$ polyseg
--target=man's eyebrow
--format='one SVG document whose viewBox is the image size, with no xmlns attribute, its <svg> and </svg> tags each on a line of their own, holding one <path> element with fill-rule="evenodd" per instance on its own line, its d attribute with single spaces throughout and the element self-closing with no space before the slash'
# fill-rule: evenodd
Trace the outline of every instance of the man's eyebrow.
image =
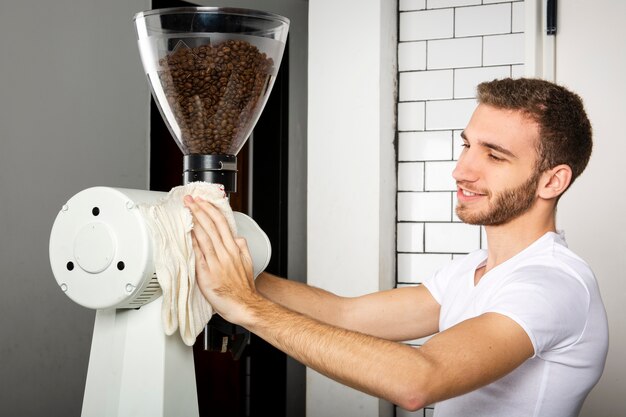
<svg viewBox="0 0 626 417">
<path fill-rule="evenodd" d="M 482 146 L 493 150 L 508 156 L 512 158 L 516 158 L 517 160 L 517 156 L 509 150 L 497 144 L 480 140 L 476 143 L 480 146 Z M 463 130 L 460 135 L 462 139 L 466 140 L 467 141 L 468 139 Z"/>
</svg>

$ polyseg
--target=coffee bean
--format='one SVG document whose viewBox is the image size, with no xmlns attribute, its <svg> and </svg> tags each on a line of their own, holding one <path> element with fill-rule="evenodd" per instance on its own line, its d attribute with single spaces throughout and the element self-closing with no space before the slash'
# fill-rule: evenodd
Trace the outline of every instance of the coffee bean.
<svg viewBox="0 0 626 417">
<path fill-rule="evenodd" d="M 188 153 L 211 154 L 234 154 L 247 138 L 241 136 L 248 131 L 274 70 L 274 61 L 249 42 L 239 40 L 229 40 L 222 43 L 191 48 L 180 48 L 160 60 L 158 74 L 165 95 L 180 129 L 183 152 Z"/>
</svg>

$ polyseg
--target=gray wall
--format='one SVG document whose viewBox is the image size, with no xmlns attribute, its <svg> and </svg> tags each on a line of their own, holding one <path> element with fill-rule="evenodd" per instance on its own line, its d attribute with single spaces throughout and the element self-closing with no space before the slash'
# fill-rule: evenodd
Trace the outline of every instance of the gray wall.
<svg viewBox="0 0 626 417">
<path fill-rule="evenodd" d="M 60 291 L 51 272 L 48 259 L 48 238 L 55 217 L 62 204 L 79 190 L 98 185 L 103 185 L 145 189 L 147 185 L 148 144 L 147 140 L 148 92 L 136 46 L 132 17 L 136 12 L 149 8 L 149 0 L 113 1 L 100 0 L 16 1 L 1 0 L 0 5 L 0 283 L 0 416 L 78 416 L 80 412 L 95 312 L 74 304 Z"/>
</svg>

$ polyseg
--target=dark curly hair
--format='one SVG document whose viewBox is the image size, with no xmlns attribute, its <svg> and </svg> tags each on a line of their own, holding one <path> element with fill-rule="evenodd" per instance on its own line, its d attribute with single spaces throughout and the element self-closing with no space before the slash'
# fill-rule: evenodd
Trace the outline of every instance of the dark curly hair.
<svg viewBox="0 0 626 417">
<path fill-rule="evenodd" d="M 541 79 L 525 78 L 515 79 L 507 78 L 480 83 L 477 88 L 477 98 L 480 103 L 503 109 L 522 111 L 539 125 L 540 137 L 537 146 L 538 161 L 537 168 L 540 173 L 561 164 L 567 164 L 572 169 L 572 177 L 570 185 L 583 172 L 589 161 L 592 150 L 592 128 L 584 108 L 582 100 L 578 95 L 561 86 Z"/>
</svg>

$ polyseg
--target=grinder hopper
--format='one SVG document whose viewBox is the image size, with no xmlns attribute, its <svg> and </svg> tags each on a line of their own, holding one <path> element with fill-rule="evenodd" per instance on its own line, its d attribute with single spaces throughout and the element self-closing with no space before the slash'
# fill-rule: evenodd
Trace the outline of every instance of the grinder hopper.
<svg viewBox="0 0 626 417">
<path fill-rule="evenodd" d="M 134 17 L 141 58 L 154 98 L 167 125 L 184 156 L 183 182 L 204 181 L 223 184 L 227 192 L 236 192 L 236 156 L 248 138 L 264 107 L 273 85 L 282 58 L 289 27 L 289 20 L 279 15 L 253 10 L 211 7 L 185 7 L 153 10 L 139 13 Z"/>
</svg>

